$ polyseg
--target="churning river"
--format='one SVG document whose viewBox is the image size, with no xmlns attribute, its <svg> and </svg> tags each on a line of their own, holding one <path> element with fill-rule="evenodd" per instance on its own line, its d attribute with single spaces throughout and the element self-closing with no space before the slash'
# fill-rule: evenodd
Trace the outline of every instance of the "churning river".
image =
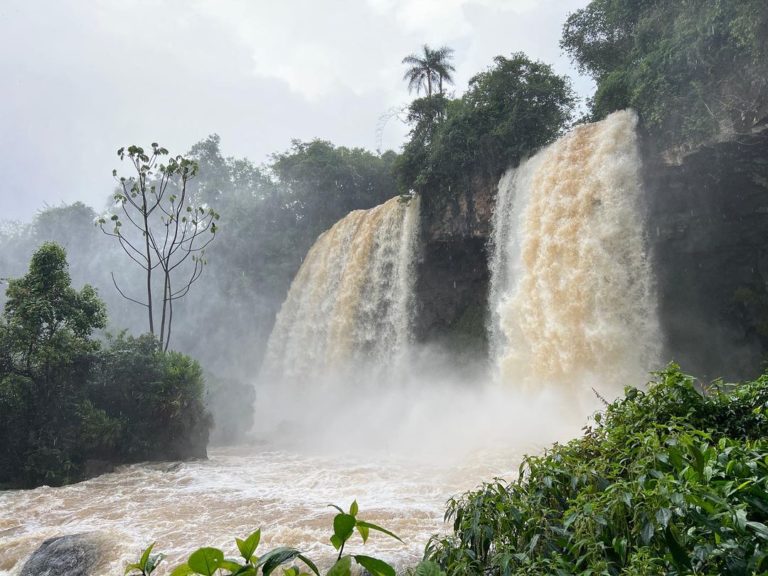
<svg viewBox="0 0 768 576">
<path fill-rule="evenodd" d="M 82 483 L 59 488 L 43 487 L 31 490 L 0 492 L 0 576 L 17 574 L 28 556 L 48 537 L 93 531 L 103 535 L 105 558 L 97 573 L 122 575 L 125 564 L 136 560 L 141 549 L 156 540 L 156 549 L 169 555 L 158 573 L 165 574 L 198 546 L 217 546 L 233 557 L 237 555 L 234 537 L 244 537 L 257 528 L 262 527 L 262 552 L 277 546 L 294 546 L 305 551 L 323 565 L 329 563 L 334 553 L 329 540 L 334 511 L 326 505 L 332 502 L 346 508 L 356 498 L 360 506 L 360 517 L 392 530 L 404 540 L 405 545 L 375 532 L 364 547 L 358 538 L 350 551 L 378 555 L 400 566 L 420 559 L 429 535 L 444 530 L 443 517 L 446 499 L 497 476 L 511 478 L 519 463 L 519 455 L 479 451 L 461 460 L 437 465 L 393 456 L 311 456 L 261 447 L 257 449 L 230 448 L 209 450 L 209 460 L 181 463 L 131 465 Z"/>
</svg>

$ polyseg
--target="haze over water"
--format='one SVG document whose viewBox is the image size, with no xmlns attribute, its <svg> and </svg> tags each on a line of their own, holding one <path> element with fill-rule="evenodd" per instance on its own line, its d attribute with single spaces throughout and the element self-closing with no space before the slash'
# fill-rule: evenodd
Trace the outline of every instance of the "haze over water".
<svg viewBox="0 0 768 576">
<path fill-rule="evenodd" d="M 48 537 L 95 530 L 103 537 L 104 559 L 99 574 L 118 574 L 151 542 L 169 556 L 161 575 L 199 546 L 216 546 L 235 554 L 234 540 L 262 527 L 262 552 L 276 546 L 295 546 L 327 567 L 335 554 L 329 540 L 334 512 L 327 504 L 347 506 L 356 498 L 363 518 L 396 532 L 406 544 L 375 534 L 361 551 L 404 567 L 420 559 L 429 536 L 446 528 L 442 521 L 446 499 L 497 476 L 512 480 L 524 453 L 538 453 L 551 442 L 576 436 L 598 403 L 590 387 L 609 397 L 620 393 L 619 384 L 643 383 L 658 341 L 655 306 L 642 229 L 635 117 L 626 111 L 593 126 L 579 127 L 502 180 L 495 222 L 491 335 L 494 357 L 492 369 L 481 361 L 469 380 L 445 352 L 415 345 L 410 337 L 413 264 L 418 257 L 418 201 L 403 205 L 397 198 L 368 211 L 355 211 L 318 239 L 297 275 L 273 333 L 266 367 L 256 385 L 254 440 L 246 447 L 210 450 L 208 461 L 134 465 L 72 486 L 0 493 L 0 576 L 17 574 L 26 558 Z"/>
</svg>

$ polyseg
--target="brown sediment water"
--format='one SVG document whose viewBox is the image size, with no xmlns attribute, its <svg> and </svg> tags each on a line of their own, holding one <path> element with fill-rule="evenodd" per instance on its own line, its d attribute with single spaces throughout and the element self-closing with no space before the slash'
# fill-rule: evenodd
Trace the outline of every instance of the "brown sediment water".
<svg viewBox="0 0 768 576">
<path fill-rule="evenodd" d="M 429 535 L 445 529 L 442 522 L 446 499 L 497 475 L 510 477 L 517 464 L 514 456 L 486 451 L 442 466 L 386 456 L 306 456 L 297 452 L 230 448 L 211 450 L 210 460 L 181 463 L 137 464 L 75 485 L 0 492 L 0 576 L 17 574 L 26 558 L 47 538 L 67 534 L 95 531 L 105 539 L 105 559 L 98 574 L 122 574 L 126 563 L 135 561 L 142 548 L 152 542 L 169 557 L 157 574 L 165 574 L 199 546 L 217 546 L 233 557 L 238 555 L 233 537 L 243 537 L 261 526 L 263 534 L 260 552 L 281 545 L 301 548 L 322 565 L 330 565 L 334 552 L 329 542 L 334 511 L 326 505 L 333 503 L 346 507 L 356 498 L 360 505 L 360 517 L 394 531 L 405 541 L 405 545 L 375 532 L 366 544 L 354 539 L 349 551 L 379 556 L 401 566 L 419 561 Z"/>
<path fill-rule="evenodd" d="M 600 381 L 603 391 L 610 381 L 618 394 L 626 384 L 640 384 L 658 360 L 660 340 L 652 271 L 647 242 L 636 115 L 630 110 L 613 114 L 601 122 L 579 126 L 507 174 L 500 181 L 493 226 L 491 306 L 491 341 L 500 381 L 518 386 L 539 386 L 550 383 L 589 388 L 590 383 Z"/>
<path fill-rule="evenodd" d="M 310 250 L 292 283 L 270 338 L 263 374 L 281 378 L 314 377 L 326 372 L 342 369 L 357 361 L 393 365 L 406 350 L 411 338 L 411 323 L 414 309 L 413 300 L 414 267 L 417 251 L 419 220 L 419 198 L 407 200 L 396 197 L 369 210 L 353 211 L 320 236 Z"/>
</svg>

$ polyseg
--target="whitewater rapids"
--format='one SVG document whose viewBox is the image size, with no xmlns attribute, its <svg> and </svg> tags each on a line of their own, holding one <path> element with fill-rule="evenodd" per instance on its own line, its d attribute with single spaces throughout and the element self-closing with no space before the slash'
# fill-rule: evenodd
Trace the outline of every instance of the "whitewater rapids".
<svg viewBox="0 0 768 576">
<path fill-rule="evenodd" d="M 335 552 L 329 542 L 334 511 L 326 505 L 334 503 L 347 508 L 354 498 L 360 503 L 360 517 L 396 532 L 405 544 L 374 532 L 364 547 L 357 536 L 348 550 L 378 556 L 402 567 L 417 562 L 430 535 L 445 528 L 442 522 L 446 498 L 474 487 L 482 479 L 511 476 L 520 459 L 489 452 L 476 453 L 463 462 L 439 465 L 385 456 L 308 456 L 295 452 L 265 448 L 261 451 L 238 449 L 211 449 L 209 460 L 181 463 L 131 465 L 88 481 L 64 487 L 0 492 L 0 576 L 17 575 L 26 559 L 46 538 L 90 531 L 101 533 L 106 541 L 105 560 L 96 573 L 102 575 L 122 574 L 127 563 L 136 561 L 142 548 L 155 541 L 157 550 L 169 555 L 156 574 L 167 574 L 193 550 L 202 546 L 218 546 L 231 556 L 237 555 L 234 537 L 244 537 L 257 528 L 262 527 L 261 553 L 277 546 L 293 546 L 305 551 L 322 566 L 328 566 Z"/>
</svg>

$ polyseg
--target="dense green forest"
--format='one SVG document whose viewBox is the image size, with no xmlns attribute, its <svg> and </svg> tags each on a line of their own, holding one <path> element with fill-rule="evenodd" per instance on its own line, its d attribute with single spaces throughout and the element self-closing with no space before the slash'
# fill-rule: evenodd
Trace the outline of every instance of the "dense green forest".
<svg viewBox="0 0 768 576">
<path fill-rule="evenodd" d="M 590 119 L 597 120 L 616 110 L 632 107 L 640 114 L 645 128 L 659 147 L 675 146 L 687 149 L 722 135 L 748 131 L 768 114 L 768 10 L 762 0 L 686 0 L 675 2 L 620 0 L 593 0 L 584 8 L 571 14 L 564 26 L 561 45 L 571 56 L 582 71 L 591 75 L 597 82 L 597 90 L 591 101 Z"/>
<path fill-rule="evenodd" d="M 83 479 L 90 460 L 103 460 L 112 463 L 205 457 L 210 418 L 203 405 L 203 375 L 197 361 L 176 352 L 163 352 L 157 340 L 148 335 L 135 338 L 122 334 L 103 343 L 91 335 L 107 323 L 106 307 L 89 284 L 78 291 L 72 286 L 64 249 L 53 243 L 44 243 L 33 255 L 26 275 L 8 282 L 4 312 L 0 321 L 0 414 L 0 485 L 58 485 Z"/>
<path fill-rule="evenodd" d="M 216 422 L 212 437 L 220 442 L 233 441 L 250 428 L 255 393 L 253 383 L 275 315 L 302 260 L 317 236 L 351 210 L 370 208 L 397 194 L 393 165 L 396 155 L 391 152 L 378 155 L 359 149 L 337 147 L 325 141 L 294 142 L 290 149 L 273 157 L 270 166 L 258 167 L 248 160 L 222 157 L 219 136 L 213 135 L 192 147 L 189 154 L 200 166 L 196 178 L 190 181 L 191 194 L 217 208 L 221 223 L 216 240 L 206 249 L 207 268 L 186 297 L 178 302 L 174 319 L 174 337 L 170 346 L 199 360 L 206 371 L 207 401 Z M 125 253 L 93 224 L 101 214 L 81 203 L 43 209 L 30 224 L 7 227 L 0 236 L 0 267 L 7 278 L 21 275 L 36 247 L 49 240 L 66 247 L 74 283 L 94 285 L 109 309 L 109 332 L 116 333 L 125 329 L 137 335 L 147 330 L 144 310 L 120 296 L 113 285 L 112 274 L 135 292 L 144 282 L 141 270 L 132 266 Z"/>
</svg>

